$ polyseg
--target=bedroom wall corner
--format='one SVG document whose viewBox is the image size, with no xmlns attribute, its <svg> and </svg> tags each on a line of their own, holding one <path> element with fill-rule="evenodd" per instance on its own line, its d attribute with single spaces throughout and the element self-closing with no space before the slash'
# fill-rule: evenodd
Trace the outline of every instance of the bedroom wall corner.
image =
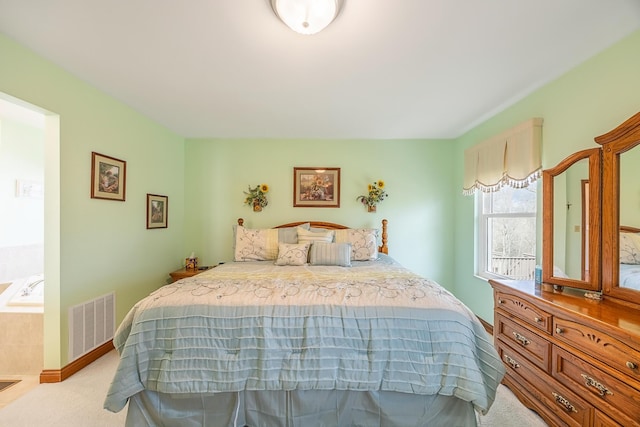
<svg viewBox="0 0 640 427">
<path fill-rule="evenodd" d="M 462 135 L 456 140 L 455 167 L 456 195 L 455 206 L 455 266 L 455 294 L 479 316 L 488 322 L 493 322 L 493 298 L 491 288 L 487 281 L 475 277 L 474 245 L 469 243 L 474 235 L 474 197 L 462 196 L 463 156 L 465 149 L 523 121 L 535 117 L 543 117 L 543 168 L 552 167 L 573 152 L 583 149 L 597 147 L 593 138 L 607 132 L 637 112 L 640 93 L 637 77 L 640 73 L 640 31 L 636 31 L 619 42 L 606 49 L 538 89 L 518 102 Z M 541 255 L 541 197 L 538 197 L 537 245 L 538 263 Z"/>
<path fill-rule="evenodd" d="M 0 71 L 0 92 L 50 112 L 59 119 L 59 147 L 53 152 L 46 152 L 45 166 L 45 252 L 50 255 L 45 261 L 45 275 L 51 277 L 51 283 L 58 282 L 58 288 L 45 292 L 45 369 L 59 369 L 68 363 L 68 307 L 111 293 L 116 292 L 117 324 L 138 299 L 165 283 L 171 269 L 177 265 L 184 252 L 184 139 L 6 37 L 0 34 L 0 56 L 4 59 Z M 126 198 L 124 202 L 90 198 L 91 151 L 127 161 Z M 167 195 L 169 199 L 169 225 L 168 229 L 146 230 L 146 193 Z M 59 239 L 48 238 L 51 229 L 46 224 L 52 224 L 59 232 Z M 59 187 L 59 194 L 48 193 L 53 183 Z"/>
<path fill-rule="evenodd" d="M 323 220 L 355 227 L 380 227 L 380 220 L 389 219 L 390 254 L 405 266 L 450 288 L 453 280 L 453 243 L 452 239 L 454 190 L 452 182 L 453 144 L 446 140 L 353 140 L 199 139 L 189 139 L 185 145 L 185 183 L 186 217 L 185 248 L 201 255 L 206 265 L 232 260 L 232 228 L 239 216 L 245 218 L 248 227 L 262 228 L 299 220 Z M 341 199 L 339 208 L 311 208 L 293 207 L 293 171 L 293 167 L 341 167 Z M 389 197 L 379 205 L 376 213 L 368 213 L 355 197 L 365 193 L 369 182 L 384 179 Z M 256 213 L 243 203 L 243 190 L 262 183 L 269 184 L 268 205 L 261 213 Z"/>
</svg>

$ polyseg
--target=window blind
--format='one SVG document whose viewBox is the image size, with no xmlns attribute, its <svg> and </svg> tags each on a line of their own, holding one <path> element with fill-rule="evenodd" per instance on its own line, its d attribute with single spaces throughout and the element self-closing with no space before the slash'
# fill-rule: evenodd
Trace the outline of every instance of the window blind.
<svg viewBox="0 0 640 427">
<path fill-rule="evenodd" d="M 472 195 L 478 190 L 485 192 L 497 191 L 502 187 L 507 185 L 517 188 L 523 188 L 536 181 L 541 175 L 542 168 L 541 161 L 542 118 L 533 118 L 500 134 L 467 149 L 464 154 L 464 171 L 463 194 Z"/>
</svg>

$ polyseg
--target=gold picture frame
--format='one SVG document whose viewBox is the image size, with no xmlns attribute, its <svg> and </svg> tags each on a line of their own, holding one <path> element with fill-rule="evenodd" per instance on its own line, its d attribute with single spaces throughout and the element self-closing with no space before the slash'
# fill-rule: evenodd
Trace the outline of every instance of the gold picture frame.
<svg viewBox="0 0 640 427">
<path fill-rule="evenodd" d="M 146 215 L 147 229 L 168 228 L 168 196 L 152 194 L 147 194 L 147 204 Z"/>
<path fill-rule="evenodd" d="M 125 201 L 126 187 L 126 161 L 115 158 L 98 153 L 92 151 L 91 176 L 91 198 L 120 201 Z"/>
<path fill-rule="evenodd" d="M 294 167 L 294 178 L 293 207 L 331 207 L 336 208 L 340 207 L 340 168 L 318 167 Z"/>
</svg>

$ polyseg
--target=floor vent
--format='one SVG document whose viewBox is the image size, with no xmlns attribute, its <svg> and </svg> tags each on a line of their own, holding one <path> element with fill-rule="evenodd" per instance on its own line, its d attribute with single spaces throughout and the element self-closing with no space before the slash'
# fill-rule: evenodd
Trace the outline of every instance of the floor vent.
<svg viewBox="0 0 640 427">
<path fill-rule="evenodd" d="M 113 338 L 115 329 L 115 294 L 111 293 L 95 299 L 69 308 L 69 349 L 70 361 L 73 361 L 103 344 Z"/>
</svg>

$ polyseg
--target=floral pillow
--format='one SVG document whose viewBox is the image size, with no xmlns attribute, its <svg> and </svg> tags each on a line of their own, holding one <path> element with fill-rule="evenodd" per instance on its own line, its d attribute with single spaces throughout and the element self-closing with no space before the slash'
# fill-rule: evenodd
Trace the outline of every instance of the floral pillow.
<svg viewBox="0 0 640 427">
<path fill-rule="evenodd" d="M 234 261 L 253 261 L 276 260 L 278 253 L 278 229 L 249 229 L 242 226 L 237 226 L 236 231 L 236 237 L 234 255 Z"/>
<path fill-rule="evenodd" d="M 298 238 L 297 235 L 297 227 L 286 227 L 282 228 L 278 228 L 278 243 L 297 243 Z M 235 255 L 236 242 L 237 238 L 237 228 L 240 226 L 236 224 L 233 227 L 233 244 L 232 248 Z M 297 226 L 308 230 L 310 227 L 310 223 L 304 223 Z"/>
<path fill-rule="evenodd" d="M 378 256 L 378 242 L 377 244 L 379 230 L 375 229 L 344 229 L 340 230 L 336 230 L 336 234 L 335 241 L 338 243 L 351 243 L 351 260 L 356 261 L 375 260 Z"/>
<path fill-rule="evenodd" d="M 311 243 L 294 244 L 280 243 L 278 247 L 278 255 L 275 264 L 280 266 L 291 265 L 305 265 L 307 262 L 309 250 Z"/>
<path fill-rule="evenodd" d="M 623 264 L 640 264 L 640 233 L 620 233 L 619 246 L 620 252 L 619 256 L 620 256 L 619 262 Z"/>
</svg>

